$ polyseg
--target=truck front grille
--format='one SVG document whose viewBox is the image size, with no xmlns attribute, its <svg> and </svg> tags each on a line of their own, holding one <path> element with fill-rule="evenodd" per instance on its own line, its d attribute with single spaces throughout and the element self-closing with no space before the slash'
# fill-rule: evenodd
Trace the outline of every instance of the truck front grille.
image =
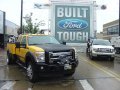
<svg viewBox="0 0 120 90">
<path fill-rule="evenodd" d="M 97 52 L 109 53 L 113 53 L 113 50 L 112 49 L 100 48 L 99 49 Z"/>
<path fill-rule="evenodd" d="M 61 60 L 66 59 L 64 58 L 69 59 L 73 59 L 74 56 L 72 51 L 68 50 L 70 51 L 60 51 L 56 52 L 58 51 L 53 52 L 49 52 L 49 63 L 54 63 L 61 62 Z"/>
</svg>

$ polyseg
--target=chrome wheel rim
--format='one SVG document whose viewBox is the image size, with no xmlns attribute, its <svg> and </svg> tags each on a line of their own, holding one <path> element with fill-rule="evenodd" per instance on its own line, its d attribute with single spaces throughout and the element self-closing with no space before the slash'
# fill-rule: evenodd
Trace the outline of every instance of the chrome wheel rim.
<svg viewBox="0 0 120 90">
<path fill-rule="evenodd" d="M 9 58 L 7 57 L 9 57 L 7 53 L 6 64 L 10 63 L 9 62 Z"/>
<path fill-rule="evenodd" d="M 9 60 L 7 55 L 6 61 L 8 65 Z"/>
<path fill-rule="evenodd" d="M 27 75 L 31 80 L 33 76 L 32 66 L 30 64 L 27 69 Z"/>
<path fill-rule="evenodd" d="M 7 57 L 6 61 L 7 65 L 9 61 Z"/>
</svg>

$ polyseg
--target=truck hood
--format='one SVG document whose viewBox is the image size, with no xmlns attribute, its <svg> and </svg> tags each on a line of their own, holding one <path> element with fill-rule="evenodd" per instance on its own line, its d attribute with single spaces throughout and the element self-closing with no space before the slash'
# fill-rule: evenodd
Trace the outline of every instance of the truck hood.
<svg viewBox="0 0 120 90">
<path fill-rule="evenodd" d="M 41 48 L 37 47 L 35 45 L 33 46 L 28 46 L 29 50 L 33 52 L 38 51 L 44 52 L 42 51 L 45 51 Z"/>
<path fill-rule="evenodd" d="M 39 47 L 45 50 L 46 51 L 58 51 L 69 50 L 74 49 L 72 47 L 60 44 L 44 44 L 42 45 L 36 45 L 34 46 Z"/>
<path fill-rule="evenodd" d="M 103 48 L 114 49 L 112 46 L 108 46 L 102 45 L 92 45 L 92 48 Z"/>
</svg>

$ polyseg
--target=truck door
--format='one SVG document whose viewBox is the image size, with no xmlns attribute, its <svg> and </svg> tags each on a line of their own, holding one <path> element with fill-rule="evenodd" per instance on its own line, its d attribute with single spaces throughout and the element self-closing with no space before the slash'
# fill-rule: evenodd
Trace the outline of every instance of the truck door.
<svg viewBox="0 0 120 90">
<path fill-rule="evenodd" d="M 25 39 L 27 39 L 25 35 L 22 39 L 21 44 L 22 45 L 24 46 L 21 46 L 20 51 L 20 57 L 21 61 L 25 62 L 25 56 L 28 50 L 26 47 L 27 43 L 27 40 Z"/>
<path fill-rule="evenodd" d="M 28 50 L 26 47 L 27 43 L 26 36 L 23 36 L 21 40 L 20 39 L 21 43 L 20 41 L 21 47 L 17 49 L 16 48 L 16 53 L 21 61 L 24 62 L 25 62 L 25 56 Z"/>
<path fill-rule="evenodd" d="M 15 48 L 16 52 L 16 54 L 20 59 L 20 48 Z M 22 41 L 22 37 L 21 34 L 18 38 L 17 42 L 21 42 Z"/>
</svg>

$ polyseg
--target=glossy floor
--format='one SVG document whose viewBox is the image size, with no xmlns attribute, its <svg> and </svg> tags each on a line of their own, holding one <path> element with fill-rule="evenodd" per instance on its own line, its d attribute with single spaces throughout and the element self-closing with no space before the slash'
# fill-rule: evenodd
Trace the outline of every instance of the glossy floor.
<svg viewBox="0 0 120 90">
<path fill-rule="evenodd" d="M 75 73 L 72 77 L 60 77 L 44 78 L 40 79 L 40 81 L 36 83 L 30 83 L 27 78 L 26 75 L 26 71 L 22 68 L 17 65 L 6 65 L 6 53 L 5 51 L 1 51 L 0 54 L 0 90 L 38 90 L 120 90 L 120 58 L 116 57 L 117 58 L 113 61 L 106 60 L 108 59 L 106 58 L 97 58 L 94 60 L 90 60 L 88 56 L 87 57 L 85 53 L 78 53 L 79 60 L 79 64 Z"/>
</svg>

